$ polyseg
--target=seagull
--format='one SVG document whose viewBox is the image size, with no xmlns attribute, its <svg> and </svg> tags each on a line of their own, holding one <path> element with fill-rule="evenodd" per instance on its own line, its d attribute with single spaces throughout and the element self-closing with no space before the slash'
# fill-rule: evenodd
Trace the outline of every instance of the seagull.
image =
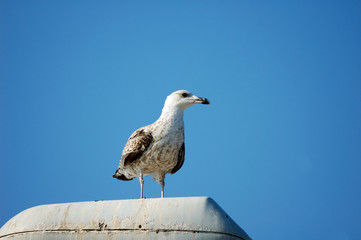
<svg viewBox="0 0 361 240">
<path fill-rule="evenodd" d="M 123 181 L 128 181 L 135 178 L 139 178 L 141 190 L 140 197 L 143 200 L 143 187 L 144 183 L 143 176 L 152 175 L 152 179 L 158 182 L 161 187 L 161 197 L 164 198 L 164 180 L 167 173 L 174 174 L 181 168 L 184 162 L 185 154 L 184 131 L 184 124 L 183 117 L 185 109 L 196 104 L 211 104 L 206 98 L 198 97 L 185 90 L 179 90 L 171 94 L 167 97 L 161 114 L 157 121 L 152 124 L 142 127 L 135 131 L 129 138 L 122 152 L 119 165 L 113 177 Z"/>
</svg>

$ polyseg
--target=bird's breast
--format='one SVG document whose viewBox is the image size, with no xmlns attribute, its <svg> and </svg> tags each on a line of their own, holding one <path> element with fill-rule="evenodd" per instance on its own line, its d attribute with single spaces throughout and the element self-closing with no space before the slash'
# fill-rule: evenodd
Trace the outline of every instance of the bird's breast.
<svg viewBox="0 0 361 240">
<path fill-rule="evenodd" d="M 143 168 L 144 174 L 150 174 L 155 171 L 161 171 L 170 172 L 176 165 L 178 161 L 178 155 L 182 145 L 184 141 L 184 132 L 183 128 L 176 129 L 158 129 L 158 131 L 153 131 L 154 142 L 151 147 L 146 153 L 143 158 L 145 163 L 142 168 Z"/>
</svg>

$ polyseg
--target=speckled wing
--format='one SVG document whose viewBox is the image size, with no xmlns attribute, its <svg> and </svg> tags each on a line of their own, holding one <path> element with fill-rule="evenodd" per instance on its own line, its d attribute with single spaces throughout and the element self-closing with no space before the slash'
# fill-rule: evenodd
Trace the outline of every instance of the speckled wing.
<svg viewBox="0 0 361 240">
<path fill-rule="evenodd" d="M 119 168 L 122 168 L 130 164 L 141 157 L 143 154 L 149 147 L 153 141 L 154 140 L 152 135 L 150 131 L 145 131 L 145 127 L 144 127 L 135 131 L 130 137 L 124 148 L 120 161 Z"/>
<path fill-rule="evenodd" d="M 171 170 L 171 174 L 173 174 L 177 172 L 182 166 L 184 162 L 185 156 L 185 146 L 184 141 L 178 153 L 178 161 L 176 166 Z"/>
</svg>

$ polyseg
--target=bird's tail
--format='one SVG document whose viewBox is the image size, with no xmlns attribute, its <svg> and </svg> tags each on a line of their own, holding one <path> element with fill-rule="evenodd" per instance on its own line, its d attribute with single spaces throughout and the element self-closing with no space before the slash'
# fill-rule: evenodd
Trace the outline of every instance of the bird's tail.
<svg viewBox="0 0 361 240">
<path fill-rule="evenodd" d="M 118 171 L 119 170 L 118 168 L 113 176 L 113 178 L 115 178 L 119 180 L 125 181 L 129 181 L 133 179 L 134 178 L 128 178 L 123 174 Z"/>
</svg>

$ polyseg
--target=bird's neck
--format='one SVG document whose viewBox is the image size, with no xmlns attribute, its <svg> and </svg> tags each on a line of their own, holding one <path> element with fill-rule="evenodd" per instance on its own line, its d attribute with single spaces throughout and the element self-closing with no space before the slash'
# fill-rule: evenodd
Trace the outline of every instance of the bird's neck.
<svg viewBox="0 0 361 240">
<path fill-rule="evenodd" d="M 184 110 L 180 108 L 176 108 L 174 107 L 172 108 L 168 106 L 164 106 L 161 115 L 158 120 L 158 121 L 162 121 L 164 123 L 168 123 L 172 125 L 175 124 L 179 124 L 183 125 L 183 114 Z"/>
<path fill-rule="evenodd" d="M 164 134 L 171 136 L 173 136 L 173 135 L 168 133 L 181 132 L 184 136 L 183 110 L 179 109 L 179 110 L 164 107 L 161 115 L 156 122 L 152 124 L 153 132 L 153 136 L 157 139 L 160 135 L 161 137 L 160 138 L 164 137 Z"/>
<path fill-rule="evenodd" d="M 160 119 L 168 119 L 170 120 L 183 119 L 183 115 L 184 111 L 183 109 L 177 107 L 173 107 L 165 106 L 164 107 L 161 114 Z"/>
</svg>

